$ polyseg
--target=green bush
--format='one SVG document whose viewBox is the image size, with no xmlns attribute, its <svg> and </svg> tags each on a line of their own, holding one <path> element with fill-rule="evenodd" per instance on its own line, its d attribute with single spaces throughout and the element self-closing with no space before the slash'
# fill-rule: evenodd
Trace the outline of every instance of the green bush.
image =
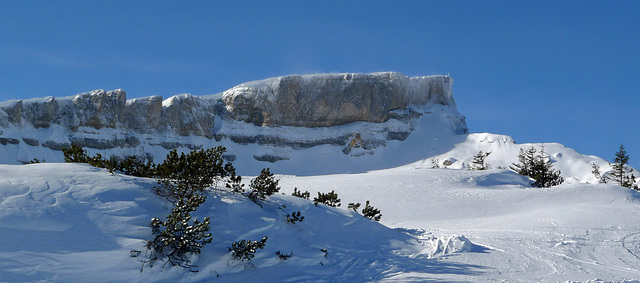
<svg viewBox="0 0 640 283">
<path fill-rule="evenodd" d="M 316 207 L 318 203 L 320 203 L 333 207 L 338 207 L 341 205 L 341 201 L 338 197 L 337 192 L 336 194 L 333 190 L 329 193 L 322 193 L 318 192 L 318 197 L 314 198 L 313 200 Z"/>
<path fill-rule="evenodd" d="M 310 192 L 307 191 L 303 192 L 297 190 L 297 186 L 295 189 L 294 187 L 294 192 L 292 193 L 292 197 L 293 196 L 305 199 L 310 199 Z"/>
<path fill-rule="evenodd" d="M 381 221 L 380 220 L 382 216 L 379 209 L 377 209 L 370 205 L 369 199 L 368 201 L 367 199 L 365 206 L 365 207 L 362 211 L 363 216 L 372 220 L 379 221 Z"/>
<path fill-rule="evenodd" d="M 252 180 L 250 185 L 251 191 L 247 197 L 257 203 L 257 200 L 265 200 L 266 197 L 278 192 L 281 188 L 277 186 L 279 182 L 270 171 L 269 168 L 266 168 L 261 171 L 260 175 L 253 179 Z"/>
<path fill-rule="evenodd" d="M 158 183 L 164 185 L 158 188 L 157 193 L 165 197 L 169 200 L 175 200 L 187 198 L 197 192 L 201 192 L 206 188 L 215 185 L 218 181 L 230 176 L 235 176 L 235 169 L 228 161 L 225 165 L 222 155 L 226 149 L 220 146 L 215 148 L 193 151 L 187 154 L 182 153 L 179 155 L 175 149 L 170 152 L 164 162 L 156 166 L 155 173 Z"/>
<path fill-rule="evenodd" d="M 233 259 L 242 261 L 246 260 L 248 261 L 255 257 L 255 252 L 259 249 L 263 249 L 267 240 L 266 236 L 259 241 L 243 240 L 232 243 L 232 247 L 226 248 L 230 252 Z"/>
<path fill-rule="evenodd" d="M 209 232 L 210 218 L 205 216 L 201 223 L 197 218 L 192 221 L 191 212 L 195 211 L 199 205 L 205 202 L 206 197 L 199 195 L 193 195 L 189 198 L 176 201 L 171 213 L 164 222 L 156 218 L 151 220 L 152 233 L 157 234 L 153 241 L 147 241 L 145 247 L 147 250 L 147 259 L 143 260 L 143 267 L 147 262 L 151 268 L 157 260 L 166 261 L 164 265 L 169 264 L 186 268 L 196 268 L 190 264 L 189 254 L 200 254 L 202 247 L 212 241 L 212 236 Z"/>
</svg>

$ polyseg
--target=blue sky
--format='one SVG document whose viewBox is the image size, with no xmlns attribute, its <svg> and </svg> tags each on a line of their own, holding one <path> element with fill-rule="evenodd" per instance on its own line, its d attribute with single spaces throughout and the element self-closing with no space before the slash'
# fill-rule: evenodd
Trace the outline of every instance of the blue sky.
<svg viewBox="0 0 640 283">
<path fill-rule="evenodd" d="M 167 97 L 181 93 L 204 95 L 220 92 L 244 82 L 282 75 L 327 72 L 359 72 L 398 71 L 410 76 L 450 73 L 454 80 L 454 94 L 460 112 L 465 115 L 471 132 L 487 132 L 510 135 L 518 142 L 558 142 L 586 154 L 595 154 L 610 161 L 621 143 L 625 144 L 633 165 L 640 168 L 640 1 L 174 1 L 2 1 L 0 9 L 0 101 L 48 96 L 67 96 L 96 89 L 125 89 L 129 98 L 157 95 Z"/>
</svg>

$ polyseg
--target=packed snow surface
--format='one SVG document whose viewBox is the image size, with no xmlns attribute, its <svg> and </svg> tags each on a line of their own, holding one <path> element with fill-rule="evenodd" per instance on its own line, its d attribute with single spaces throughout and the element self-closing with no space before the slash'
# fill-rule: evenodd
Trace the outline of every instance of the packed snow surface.
<svg viewBox="0 0 640 283">
<path fill-rule="evenodd" d="M 82 164 L 0 165 L 0 281 L 89 282 L 140 281 L 195 282 L 311 282 L 430 281 L 452 282 L 465 281 L 523 281 L 540 282 L 601 280 L 614 281 L 640 279 L 640 193 L 609 184 L 567 184 L 548 189 L 530 188 L 525 178 L 506 170 L 473 171 L 452 169 L 431 169 L 414 164 L 396 168 L 356 174 L 305 176 L 280 175 L 280 184 L 285 195 L 274 195 L 260 207 L 245 197 L 222 190 L 211 190 L 206 203 L 199 209 L 198 216 L 211 215 L 213 240 L 194 261 L 200 272 L 193 273 L 181 268 L 156 266 L 140 271 L 141 263 L 130 256 L 130 250 L 142 250 L 143 241 L 153 238 L 148 224 L 151 217 L 163 217 L 168 213 L 165 201 L 153 194 L 154 180 L 114 174 Z M 267 245 L 250 263 L 231 260 L 226 248 L 239 239 L 258 240 L 268 235 Z M 290 196 L 294 187 L 310 193 L 336 191 L 343 202 L 341 208 L 332 208 Z M 347 203 L 367 201 L 383 212 L 382 222 L 376 223 L 346 209 Z M 306 220 L 288 225 L 285 215 L 299 210 Z M 284 261 L 274 256 L 277 250 L 294 256 Z M 320 249 L 328 249 L 327 258 Z"/>
</svg>

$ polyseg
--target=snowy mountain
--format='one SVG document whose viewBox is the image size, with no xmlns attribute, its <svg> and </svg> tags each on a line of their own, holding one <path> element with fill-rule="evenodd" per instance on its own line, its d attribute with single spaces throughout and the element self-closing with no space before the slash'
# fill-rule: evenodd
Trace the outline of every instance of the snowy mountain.
<svg viewBox="0 0 640 283">
<path fill-rule="evenodd" d="M 328 146 L 330 154 L 345 155 L 372 154 L 376 149 L 407 138 L 415 129 L 417 120 L 428 120 L 457 134 L 466 134 L 468 130 L 463 117 L 457 112 L 451 89 L 454 80 L 447 76 L 408 77 L 399 73 L 352 74 L 348 73 L 279 77 L 240 85 L 217 95 L 199 97 L 188 94 L 177 95 L 164 100 L 158 96 L 128 100 L 123 90 L 107 91 L 99 90 L 62 98 L 50 97 L 26 100 L 14 100 L 0 103 L 0 145 L 4 153 L 1 162 L 15 164 L 28 162 L 36 158 L 54 162 L 62 161 L 61 149 L 74 143 L 94 153 L 99 152 L 106 156 L 132 156 L 161 161 L 172 148 L 184 151 L 221 145 L 238 149 L 229 151 L 229 160 L 244 159 L 248 162 L 262 161 L 271 163 L 290 159 L 301 150 Z"/>
<path fill-rule="evenodd" d="M 0 195 L 0 282 L 158 282 L 426 282 L 522 281 L 527 282 L 640 282 L 640 193 L 614 184 L 601 184 L 591 172 L 594 163 L 605 173 L 612 168 L 604 159 L 579 153 L 558 143 L 518 144 L 510 136 L 468 132 L 463 116 L 457 111 L 451 90 L 453 80 L 447 76 L 407 77 L 399 73 L 333 74 L 281 77 L 243 84 L 213 96 L 178 95 L 167 99 L 156 97 L 127 100 L 124 91 L 97 91 L 66 97 L 0 102 L 0 163 Z M 60 148 L 80 144 L 92 154 L 124 156 L 135 155 L 160 162 L 172 148 L 183 152 L 222 145 L 227 148 L 226 159 L 233 162 L 246 183 L 267 166 L 278 176 L 283 193 L 270 196 L 261 207 L 240 194 L 221 188 L 207 190 L 207 199 L 195 216 L 210 216 L 213 241 L 192 259 L 200 272 L 194 273 L 179 267 L 146 266 L 141 273 L 142 264 L 130 251 L 144 251 L 143 244 L 152 237 L 149 219 L 166 217 L 170 203 L 155 194 L 156 180 L 128 176 L 81 164 L 55 163 L 63 160 Z M 545 189 L 530 187 L 528 179 L 506 169 L 517 160 L 518 151 L 531 147 L 543 148 L 566 181 L 562 185 Z M 233 260 L 226 248 L 240 239 L 258 240 L 267 235 L 267 243 L 250 262 Z M 336 209 L 292 196 L 294 188 L 312 193 L 336 191 L 343 202 Z M 372 221 L 348 209 L 347 204 L 368 201 L 382 212 L 381 222 Z M 479 151 L 490 152 L 486 160 L 492 169 L 485 171 L 466 170 Z M 299 211 L 306 220 L 288 224 L 285 215 Z M 287 260 L 278 259 L 276 252 L 293 255 Z M 36 158 L 46 163 L 20 165 Z"/>
</svg>

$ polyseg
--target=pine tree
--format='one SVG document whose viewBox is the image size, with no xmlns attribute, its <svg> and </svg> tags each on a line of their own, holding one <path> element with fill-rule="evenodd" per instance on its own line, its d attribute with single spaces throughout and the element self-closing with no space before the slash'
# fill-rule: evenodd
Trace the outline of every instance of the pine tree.
<svg viewBox="0 0 640 283">
<path fill-rule="evenodd" d="M 544 150 L 544 146 L 542 146 L 539 155 L 533 146 L 526 150 L 521 149 L 518 156 L 520 164 L 513 164 L 510 168 L 521 175 L 527 176 L 533 179 L 531 186 L 548 188 L 562 184 L 564 180 L 561 176 L 561 171 L 552 169 L 553 165 L 549 157 Z"/>
<path fill-rule="evenodd" d="M 298 190 L 297 188 L 298 187 L 294 188 L 294 192 L 292 193 L 292 197 L 293 196 L 305 199 L 310 199 L 310 192 L 308 191 L 303 192 L 299 191 Z"/>
<path fill-rule="evenodd" d="M 624 145 L 621 144 L 618 152 L 616 152 L 613 165 L 611 164 L 612 169 L 611 173 L 607 177 L 607 179 L 616 182 L 621 186 L 631 188 L 635 182 L 635 177 L 633 174 L 629 175 L 627 174 L 633 171 L 627 165 L 629 161 L 629 156 L 626 152 Z"/>
<path fill-rule="evenodd" d="M 524 176 L 533 176 L 533 169 L 535 157 L 537 151 L 534 146 L 532 146 L 526 150 L 521 148 L 518 155 L 519 163 L 517 164 L 514 163 L 510 168 L 517 173 Z"/>
<path fill-rule="evenodd" d="M 222 155 L 227 149 L 220 146 L 215 148 L 193 151 L 187 154 L 181 153 L 179 156 L 176 149 L 172 150 L 167 156 L 164 162 L 156 166 L 156 177 L 158 181 L 163 187 L 158 188 L 157 193 L 172 201 L 184 198 L 196 192 L 201 192 L 206 188 L 215 185 L 216 182 L 230 176 L 235 176 L 235 169 L 228 161 L 225 165 Z"/>
<path fill-rule="evenodd" d="M 365 207 L 362 211 L 363 216 L 372 220 L 379 221 L 381 221 L 380 220 L 382 216 L 379 209 L 377 209 L 370 205 L 370 204 L 369 200 L 367 200 L 365 206 Z"/>
<path fill-rule="evenodd" d="M 318 202 L 332 207 L 338 207 L 341 205 L 341 201 L 338 197 L 337 193 L 333 190 L 329 193 L 322 193 L 318 192 L 318 197 L 313 199 L 315 205 L 317 206 Z"/>
<path fill-rule="evenodd" d="M 265 200 L 267 196 L 271 196 L 272 194 L 276 193 L 281 189 L 278 186 L 279 181 L 273 176 L 275 175 L 271 173 L 269 168 L 265 168 L 267 169 L 262 169 L 261 174 L 252 180 L 250 185 L 251 191 L 247 197 L 257 203 L 257 200 Z"/>
<path fill-rule="evenodd" d="M 204 203 L 206 196 L 195 194 L 188 198 L 176 201 L 171 213 L 164 222 L 154 217 L 151 223 L 152 231 L 157 236 L 151 241 L 147 241 L 145 247 L 150 254 L 147 260 L 143 260 L 143 266 L 147 263 L 153 268 L 155 261 L 159 259 L 174 266 L 180 266 L 186 268 L 194 268 L 188 256 L 190 254 L 200 254 L 202 247 L 212 241 L 212 236 L 209 232 L 210 218 L 205 216 L 201 223 L 197 218 L 191 221 L 191 212 L 195 211 L 200 204 Z"/>
<path fill-rule="evenodd" d="M 492 153 L 490 152 L 484 153 L 481 149 L 478 154 L 475 155 L 471 165 L 468 166 L 470 170 L 486 170 L 490 169 L 490 165 L 486 164 L 485 159 Z"/>
</svg>

